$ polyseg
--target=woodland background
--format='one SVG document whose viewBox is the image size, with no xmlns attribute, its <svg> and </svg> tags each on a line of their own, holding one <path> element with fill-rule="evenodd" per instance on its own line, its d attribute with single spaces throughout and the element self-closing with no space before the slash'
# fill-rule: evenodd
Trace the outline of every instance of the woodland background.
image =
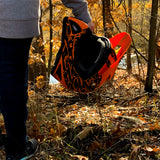
<svg viewBox="0 0 160 160">
<path fill-rule="evenodd" d="M 128 32 L 132 38 L 132 44 L 129 50 L 125 55 L 113 79 L 94 92 L 86 94 L 82 94 L 68 91 L 59 84 L 49 84 L 50 69 L 54 62 L 57 53 L 61 44 L 62 23 L 64 16 L 72 16 L 71 10 L 64 7 L 60 0 L 41 0 L 41 35 L 33 39 L 30 53 L 29 66 L 29 99 L 28 103 L 29 115 L 27 122 L 28 133 L 31 138 L 36 138 L 40 144 L 39 150 L 34 159 L 39 160 L 89 160 L 156 160 L 160 159 L 160 68 L 158 60 L 160 57 L 160 18 L 159 14 L 160 0 L 87 0 L 89 8 L 95 27 L 95 34 L 99 36 L 105 36 L 109 38 L 120 32 Z M 1 116 L 0 121 L 0 126 L 5 134 L 3 118 Z M 0 158 L 4 160 L 4 150 L 2 149 L 0 153 Z"/>
</svg>

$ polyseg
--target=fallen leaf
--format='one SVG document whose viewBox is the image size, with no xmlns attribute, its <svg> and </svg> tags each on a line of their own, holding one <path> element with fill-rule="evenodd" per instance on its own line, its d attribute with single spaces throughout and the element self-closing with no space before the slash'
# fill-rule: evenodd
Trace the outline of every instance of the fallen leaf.
<svg viewBox="0 0 160 160">
<path fill-rule="evenodd" d="M 80 160 L 90 160 L 88 158 L 81 155 L 71 155 L 71 154 L 69 155 L 73 158 L 78 158 Z"/>
<path fill-rule="evenodd" d="M 103 147 L 100 143 L 95 140 L 96 141 L 93 141 L 91 145 L 90 145 L 88 149 L 89 151 L 93 151 L 97 149 L 103 148 Z"/>
</svg>

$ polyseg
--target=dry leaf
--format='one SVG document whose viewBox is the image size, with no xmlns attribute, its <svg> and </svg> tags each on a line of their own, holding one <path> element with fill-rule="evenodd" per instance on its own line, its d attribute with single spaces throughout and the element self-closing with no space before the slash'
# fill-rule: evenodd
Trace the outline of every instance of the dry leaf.
<svg viewBox="0 0 160 160">
<path fill-rule="evenodd" d="M 100 143 L 95 140 L 89 147 L 88 149 L 89 151 L 93 151 L 97 149 L 103 148 L 103 147 Z"/>
<path fill-rule="evenodd" d="M 78 158 L 80 160 L 90 160 L 88 158 L 80 155 L 71 155 L 71 154 L 69 155 L 73 158 Z"/>
</svg>

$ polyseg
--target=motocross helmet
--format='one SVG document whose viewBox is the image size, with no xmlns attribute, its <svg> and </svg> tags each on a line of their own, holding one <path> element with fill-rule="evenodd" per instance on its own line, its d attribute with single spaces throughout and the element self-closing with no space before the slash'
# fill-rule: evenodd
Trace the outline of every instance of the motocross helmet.
<svg viewBox="0 0 160 160">
<path fill-rule="evenodd" d="M 65 17 L 63 21 L 62 37 L 61 46 L 57 54 L 55 62 L 52 69 L 51 73 L 58 81 L 62 83 L 64 87 L 70 90 L 80 92 L 89 92 L 93 91 L 101 86 L 108 80 L 112 78 L 119 62 L 123 55 L 121 54 L 116 54 L 111 41 L 115 40 L 118 42 L 120 42 L 122 38 L 116 39 L 109 39 L 104 37 L 100 37 L 93 34 L 89 28 L 87 24 L 80 20 L 72 17 Z"/>
</svg>

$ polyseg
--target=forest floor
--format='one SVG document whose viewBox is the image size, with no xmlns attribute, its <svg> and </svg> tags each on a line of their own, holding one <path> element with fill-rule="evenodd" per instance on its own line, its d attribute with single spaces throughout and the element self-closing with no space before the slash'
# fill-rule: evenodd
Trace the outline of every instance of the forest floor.
<svg viewBox="0 0 160 160">
<path fill-rule="evenodd" d="M 144 85 L 146 74 L 146 67 L 143 66 L 144 70 L 140 70 L 141 75 L 139 75 L 139 70 L 136 66 L 132 71 L 132 74 L 128 74 L 126 70 L 118 69 L 112 81 L 106 83 L 106 84 L 96 91 L 88 94 L 81 94 L 73 92 L 70 92 L 64 88 L 59 84 L 51 84 L 49 92 L 44 92 L 37 93 L 32 90 L 29 91 L 29 100 L 28 105 L 29 111 L 29 115 L 27 123 L 28 133 L 31 138 L 35 138 L 40 142 L 39 150 L 33 160 L 156 160 L 160 159 L 160 71 L 155 72 L 155 75 L 152 94 L 144 92 Z M 3 160 L 4 151 L 2 149 L 0 156 Z M 1 128 L 4 128 L 4 124 L 1 119 L 0 124 Z"/>
</svg>

